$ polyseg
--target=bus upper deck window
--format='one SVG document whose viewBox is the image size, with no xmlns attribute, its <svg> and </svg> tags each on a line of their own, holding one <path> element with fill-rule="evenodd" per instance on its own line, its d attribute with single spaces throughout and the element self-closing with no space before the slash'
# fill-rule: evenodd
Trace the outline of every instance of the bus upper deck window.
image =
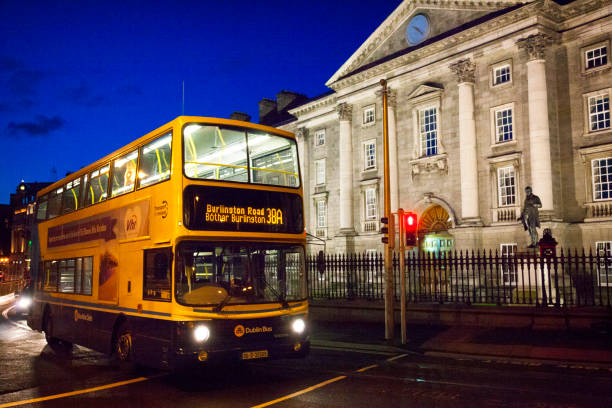
<svg viewBox="0 0 612 408">
<path fill-rule="evenodd" d="M 78 178 L 66 184 L 64 190 L 62 198 L 62 213 L 65 214 L 74 211 L 78 209 L 81 185 L 80 178 Z"/>
<path fill-rule="evenodd" d="M 160 137 L 145 145 L 141 149 L 141 153 L 138 174 L 138 188 L 144 187 L 169 179 L 171 166 L 171 152 L 172 134 L 168 133 Z"/>
<path fill-rule="evenodd" d="M 47 209 L 47 216 L 49 219 L 54 218 L 60 215 L 61 207 L 61 203 L 63 188 L 58 189 L 53 191 L 49 194 L 49 199 Z"/>
<path fill-rule="evenodd" d="M 251 182 L 259 184 L 278 185 L 292 187 L 299 187 L 299 181 L 296 142 L 290 139 L 270 134 L 258 132 L 249 132 L 248 137 L 249 154 L 251 174 Z"/>
<path fill-rule="evenodd" d="M 138 164 L 138 151 L 135 150 L 113 161 L 112 176 L 112 188 L 111 197 L 113 197 L 133 191 L 135 185 L 137 164 Z"/>
<path fill-rule="evenodd" d="M 47 217 L 48 195 L 43 195 L 45 196 L 40 197 L 38 204 L 37 215 L 37 221 L 41 221 L 46 219 Z"/>
<path fill-rule="evenodd" d="M 244 130 L 229 129 L 216 126 L 191 124 L 184 128 L 184 171 L 186 176 L 191 178 L 226 181 L 248 182 L 246 142 L 246 135 Z"/>
<path fill-rule="evenodd" d="M 107 196 L 109 173 L 110 165 L 107 165 L 91 173 L 89 178 L 89 182 L 87 186 L 87 190 L 86 201 L 85 205 L 88 206 L 106 200 Z"/>
</svg>

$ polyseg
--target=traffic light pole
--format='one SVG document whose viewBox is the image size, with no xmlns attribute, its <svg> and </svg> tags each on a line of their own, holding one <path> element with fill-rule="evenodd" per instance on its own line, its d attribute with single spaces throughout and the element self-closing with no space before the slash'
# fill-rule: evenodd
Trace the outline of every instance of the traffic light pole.
<svg viewBox="0 0 612 408">
<path fill-rule="evenodd" d="M 407 321 L 406 312 L 406 286 L 405 263 L 405 248 L 404 211 L 401 207 L 398 211 L 399 237 L 400 271 L 400 291 L 401 313 L 401 344 L 407 344 L 407 336 L 406 319 Z"/>
<path fill-rule="evenodd" d="M 395 241 L 395 235 L 390 235 L 388 241 L 384 245 L 385 279 L 385 340 L 394 341 L 394 285 L 392 259 L 392 247 L 391 240 Z M 387 99 L 387 83 L 385 79 L 381 79 L 380 84 L 382 88 L 383 124 L 383 139 L 384 161 L 384 213 L 389 223 L 394 223 L 394 218 L 391 212 L 390 203 L 390 183 L 389 160 L 388 114 Z"/>
</svg>

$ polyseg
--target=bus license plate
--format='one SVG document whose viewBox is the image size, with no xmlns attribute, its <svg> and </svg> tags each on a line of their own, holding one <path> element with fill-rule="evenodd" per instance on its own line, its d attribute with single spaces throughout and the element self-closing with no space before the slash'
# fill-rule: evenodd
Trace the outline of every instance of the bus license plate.
<svg viewBox="0 0 612 408">
<path fill-rule="evenodd" d="M 258 351 L 242 352 L 242 360 L 254 359 L 263 358 L 267 358 L 268 356 L 268 351 L 266 350 L 262 350 Z"/>
</svg>

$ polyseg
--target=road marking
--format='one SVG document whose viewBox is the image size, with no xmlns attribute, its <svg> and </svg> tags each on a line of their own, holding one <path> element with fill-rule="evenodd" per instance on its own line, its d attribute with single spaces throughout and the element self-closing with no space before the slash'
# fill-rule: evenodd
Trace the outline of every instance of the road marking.
<svg viewBox="0 0 612 408">
<path fill-rule="evenodd" d="M 390 358 L 385 361 L 389 361 L 387 362 L 393 361 L 408 356 L 408 354 L 400 354 L 402 355 L 398 355 Z"/>
<path fill-rule="evenodd" d="M 361 349 L 354 348 L 336 347 L 314 346 L 311 345 L 311 349 L 315 349 L 333 351 L 338 351 L 351 352 L 367 354 L 383 355 L 387 356 L 394 355 L 397 353 L 380 351 Z"/>
<path fill-rule="evenodd" d="M 16 307 L 17 306 L 11 306 L 3 311 L 2 314 L 7 321 L 9 323 L 20 328 L 25 329 L 29 331 L 31 330 L 29 326 L 20 323 L 14 322 L 8 318 L 8 312 L 12 309 Z"/>
<path fill-rule="evenodd" d="M 17 406 L 26 404 L 30 404 L 45 401 L 63 398 L 83 394 L 94 392 L 107 389 L 119 387 L 139 382 L 145 381 L 151 379 L 146 377 L 139 377 L 134 379 L 105 385 L 97 387 L 74 391 L 60 394 L 52 395 L 45 397 L 36 398 L 27 400 L 18 401 L 2 404 L 0 404 L 0 408 L 4 408 Z"/>
<path fill-rule="evenodd" d="M 250 408 L 260 408 L 269 406 L 285 400 L 290 399 L 295 397 L 309 392 L 327 385 L 346 378 L 346 376 L 341 376 L 334 378 L 315 385 L 288 395 L 259 405 L 253 406 Z M 1 405 L 0 408 L 4 408 Z"/>
<path fill-rule="evenodd" d="M 370 369 L 378 367 L 378 366 L 379 365 L 376 364 L 372 365 L 356 370 L 356 372 L 361 373 L 366 371 Z"/>
</svg>

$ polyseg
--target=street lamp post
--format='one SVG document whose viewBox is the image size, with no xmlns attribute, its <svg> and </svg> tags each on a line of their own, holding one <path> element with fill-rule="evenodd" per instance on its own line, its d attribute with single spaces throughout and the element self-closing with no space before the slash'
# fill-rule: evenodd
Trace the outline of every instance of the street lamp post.
<svg viewBox="0 0 612 408">
<path fill-rule="evenodd" d="M 395 240 L 395 235 L 389 237 L 388 242 L 384 243 L 385 281 L 385 340 L 394 341 L 394 285 L 392 259 L 392 244 L 391 240 Z M 380 84 L 382 88 L 383 124 L 383 139 L 384 161 L 384 218 L 385 216 L 390 224 L 395 222 L 390 206 L 390 183 L 389 160 L 388 114 L 387 99 L 387 83 L 385 79 L 381 79 Z"/>
</svg>

